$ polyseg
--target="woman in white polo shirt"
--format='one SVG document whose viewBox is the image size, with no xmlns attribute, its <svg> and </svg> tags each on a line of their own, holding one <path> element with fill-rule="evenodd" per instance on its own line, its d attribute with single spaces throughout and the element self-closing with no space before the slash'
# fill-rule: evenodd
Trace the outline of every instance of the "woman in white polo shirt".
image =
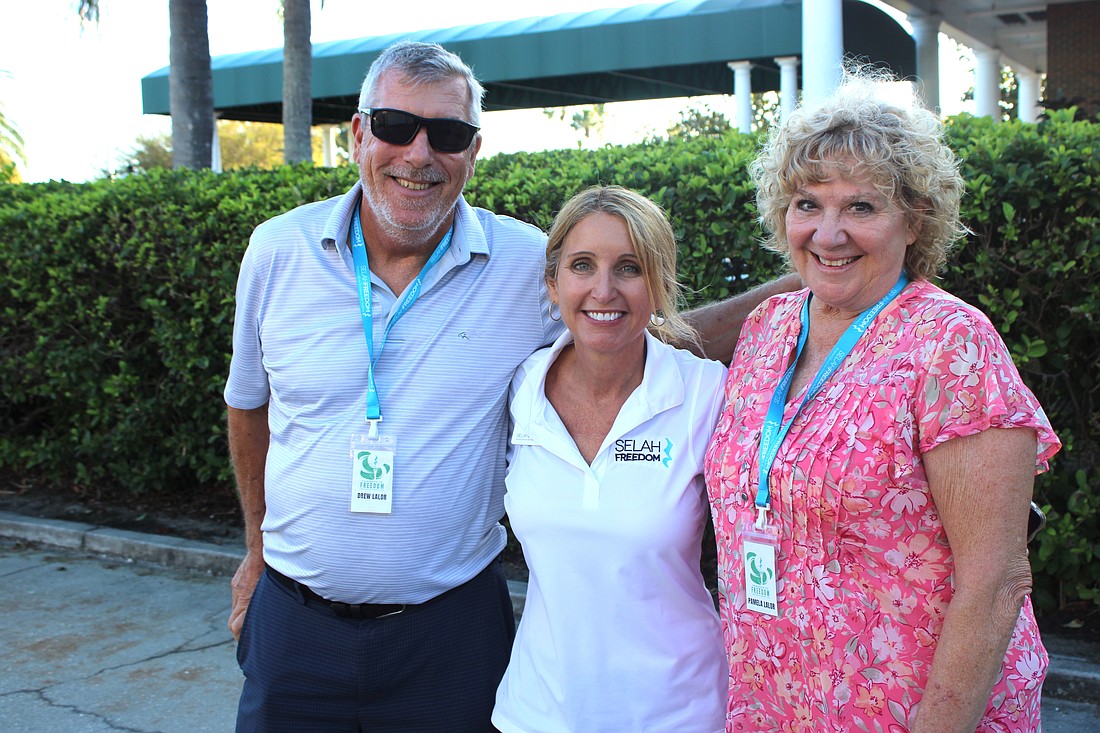
<svg viewBox="0 0 1100 733">
<path fill-rule="evenodd" d="M 672 229 L 660 208 L 640 194 L 618 187 L 597 187 L 582 192 L 566 202 L 549 233 L 546 277 L 552 302 L 550 317 L 562 319 L 569 330 L 552 346 L 535 353 L 518 370 L 512 385 L 512 429 L 505 506 L 530 570 L 527 600 L 507 671 L 498 691 L 492 722 L 503 733 L 656 731 L 712 733 L 723 730 L 728 677 L 718 616 L 700 571 L 701 540 L 708 506 L 701 474 L 704 453 L 721 408 L 725 367 L 665 344 L 691 342 L 695 335 L 677 311 L 676 246 Z"/>
</svg>

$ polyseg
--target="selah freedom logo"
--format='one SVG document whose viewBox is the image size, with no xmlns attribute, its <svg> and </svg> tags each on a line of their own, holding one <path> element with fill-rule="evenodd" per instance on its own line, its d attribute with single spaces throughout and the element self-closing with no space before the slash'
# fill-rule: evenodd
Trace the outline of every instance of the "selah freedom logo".
<svg viewBox="0 0 1100 733">
<path fill-rule="evenodd" d="M 672 458 L 672 451 L 673 445 L 670 439 L 641 439 L 630 438 L 616 440 L 614 444 L 614 461 L 637 461 L 658 462 L 666 468 L 670 466 Z"/>
</svg>

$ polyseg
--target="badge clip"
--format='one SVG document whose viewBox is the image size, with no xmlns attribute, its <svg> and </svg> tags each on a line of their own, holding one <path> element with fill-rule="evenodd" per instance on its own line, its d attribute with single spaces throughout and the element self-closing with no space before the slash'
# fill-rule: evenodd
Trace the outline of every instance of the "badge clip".
<svg viewBox="0 0 1100 733">
<path fill-rule="evenodd" d="M 755 523 L 756 530 L 765 530 L 767 523 L 767 513 L 770 508 L 770 504 L 767 505 L 757 506 L 757 517 Z"/>
</svg>

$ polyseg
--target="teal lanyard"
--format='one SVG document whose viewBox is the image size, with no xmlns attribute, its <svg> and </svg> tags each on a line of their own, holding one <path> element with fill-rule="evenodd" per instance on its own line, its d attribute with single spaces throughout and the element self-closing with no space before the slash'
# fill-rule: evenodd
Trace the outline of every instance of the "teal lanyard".
<svg viewBox="0 0 1100 733">
<path fill-rule="evenodd" d="M 801 311 L 801 327 L 795 359 L 778 384 L 772 398 L 762 432 L 760 444 L 759 486 L 755 501 L 758 511 L 757 527 L 763 528 L 765 513 L 770 507 L 769 474 L 780 447 L 795 418 L 846 358 L 877 315 L 899 294 L 908 282 L 906 274 L 902 272 L 893 288 L 878 302 L 863 312 L 848 327 L 834 346 L 821 366 L 798 408 L 788 421 L 782 422 L 788 394 L 795 369 L 806 342 L 809 329 L 809 310 L 810 294 L 808 294 Z"/>
<path fill-rule="evenodd" d="M 391 329 L 418 299 L 422 288 L 424 275 L 445 255 L 451 245 L 453 228 L 449 229 L 406 292 L 393 316 L 387 324 L 376 355 L 374 351 L 373 334 L 372 289 L 365 242 L 360 220 L 360 213 L 358 205 L 355 209 L 352 225 L 352 249 L 360 310 L 368 352 L 368 378 L 366 418 L 372 425 L 372 434 L 376 429 L 376 423 L 381 420 L 380 404 L 374 376 L 374 366 L 383 349 Z"/>
</svg>

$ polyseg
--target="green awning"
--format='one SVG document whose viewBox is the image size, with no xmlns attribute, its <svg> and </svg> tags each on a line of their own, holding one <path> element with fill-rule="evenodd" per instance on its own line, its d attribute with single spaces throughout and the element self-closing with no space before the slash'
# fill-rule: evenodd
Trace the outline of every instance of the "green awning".
<svg viewBox="0 0 1100 733">
<path fill-rule="evenodd" d="M 360 86 L 371 62 L 386 46 L 404 39 L 439 43 L 464 58 L 487 89 L 484 107 L 487 111 L 733 93 L 733 75 L 727 61 L 753 61 L 752 83 L 754 92 L 779 89 L 779 73 L 774 56 L 801 56 L 801 0 L 680 0 L 673 2 L 336 41 L 313 45 L 313 124 L 336 124 L 348 121 L 356 108 Z M 213 57 L 214 108 L 222 119 L 280 122 L 282 99 L 282 48 Z M 859 0 L 843 0 L 845 53 L 888 67 L 903 77 L 915 74 L 915 41 L 886 13 Z M 142 78 L 143 111 L 148 114 L 169 114 L 168 67 Z"/>
</svg>

